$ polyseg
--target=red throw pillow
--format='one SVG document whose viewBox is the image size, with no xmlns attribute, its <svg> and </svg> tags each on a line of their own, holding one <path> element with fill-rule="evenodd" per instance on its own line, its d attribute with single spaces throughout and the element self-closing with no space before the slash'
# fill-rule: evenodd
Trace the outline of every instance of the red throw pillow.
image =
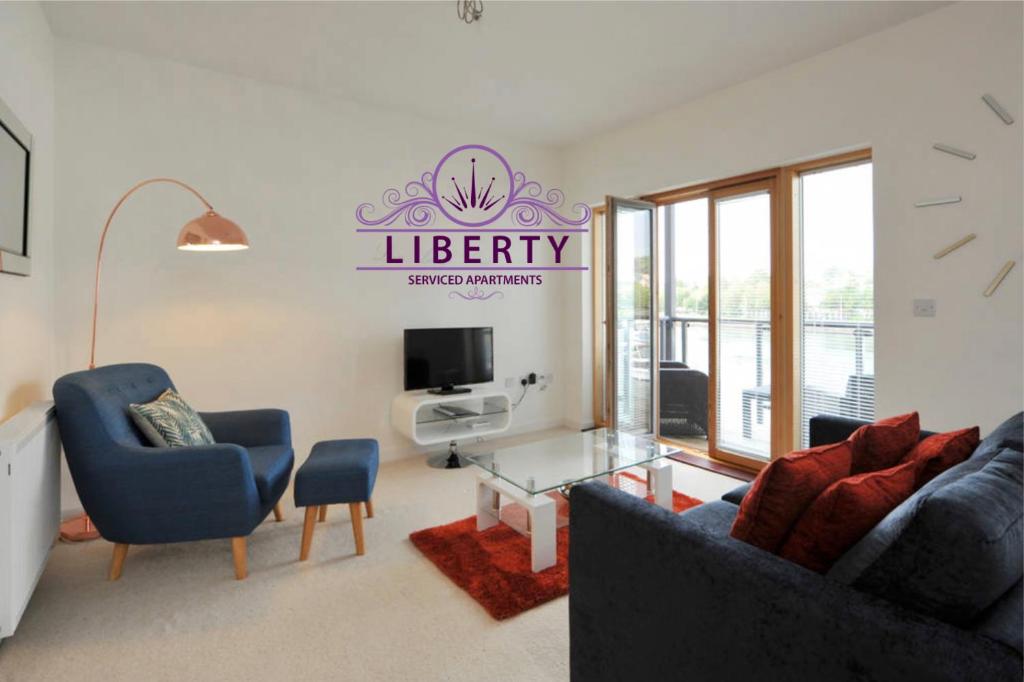
<svg viewBox="0 0 1024 682">
<path fill-rule="evenodd" d="M 776 552 L 792 527 L 811 503 L 829 486 L 850 473 L 852 449 L 848 440 L 791 453 L 774 461 L 762 470 L 742 502 L 731 531 L 733 537 L 771 552 Z"/>
<path fill-rule="evenodd" d="M 917 443 L 904 458 L 903 462 L 912 461 L 921 463 L 916 484 L 919 488 L 942 472 L 966 460 L 978 446 L 980 441 L 980 429 L 976 426 L 969 428 L 933 435 Z"/>
<path fill-rule="evenodd" d="M 860 427 L 848 438 L 853 448 L 853 458 L 851 471 L 853 475 L 887 469 L 897 465 L 918 441 L 920 436 L 919 416 L 917 412 L 907 414 L 881 420 Z"/>
<path fill-rule="evenodd" d="M 920 464 L 916 461 L 909 461 L 888 469 L 852 476 L 835 482 L 815 500 L 797 522 L 781 549 L 780 556 L 819 573 L 824 573 L 849 549 L 896 507 L 913 493 Z"/>
</svg>

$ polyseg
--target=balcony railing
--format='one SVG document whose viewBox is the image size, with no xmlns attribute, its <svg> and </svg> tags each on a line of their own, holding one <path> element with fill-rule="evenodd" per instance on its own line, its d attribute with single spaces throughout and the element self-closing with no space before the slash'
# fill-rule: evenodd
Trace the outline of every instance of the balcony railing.
<svg viewBox="0 0 1024 682">
<path fill-rule="evenodd" d="M 708 319 L 697 317 L 679 317 L 674 316 L 660 318 L 661 334 L 661 362 L 676 361 L 693 365 L 689 350 L 688 330 L 694 327 L 708 329 Z M 865 367 L 865 340 L 874 337 L 874 323 L 843 321 L 819 320 L 804 322 L 804 337 L 817 331 L 821 333 L 843 331 L 851 334 L 854 341 L 854 360 L 855 374 L 863 376 Z M 765 353 L 765 339 L 770 336 L 770 321 L 738 318 L 719 318 L 719 325 L 751 328 L 755 344 L 755 367 L 756 381 L 759 386 L 763 383 L 765 363 L 769 361 Z"/>
<path fill-rule="evenodd" d="M 802 332 L 806 351 L 835 353 L 836 362 L 806 364 L 803 397 L 805 417 L 825 413 L 866 419 L 873 418 L 874 392 L 873 323 L 836 320 L 805 321 Z M 770 321 L 740 318 L 722 318 L 717 322 L 720 342 L 731 337 L 734 343 L 749 343 L 748 350 L 740 352 L 743 363 L 752 362 L 752 371 L 740 374 L 748 378 L 740 381 L 733 371 L 733 385 L 720 385 L 720 423 L 735 428 L 734 438 L 742 442 L 767 442 L 763 414 L 770 409 Z M 708 319 L 700 317 L 673 316 L 660 319 L 661 362 L 682 362 L 707 374 L 710 360 L 707 351 Z"/>
</svg>

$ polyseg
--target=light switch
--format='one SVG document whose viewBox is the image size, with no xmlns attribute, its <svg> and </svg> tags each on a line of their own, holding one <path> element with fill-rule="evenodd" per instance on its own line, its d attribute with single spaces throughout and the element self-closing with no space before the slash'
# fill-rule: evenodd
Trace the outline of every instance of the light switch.
<svg viewBox="0 0 1024 682">
<path fill-rule="evenodd" d="M 933 299 L 915 299 L 913 302 L 913 315 L 916 317 L 936 317 L 936 301 Z"/>
</svg>

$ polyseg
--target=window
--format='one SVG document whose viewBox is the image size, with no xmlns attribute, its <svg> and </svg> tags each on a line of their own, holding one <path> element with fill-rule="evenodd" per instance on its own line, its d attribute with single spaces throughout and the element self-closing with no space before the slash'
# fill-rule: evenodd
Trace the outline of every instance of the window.
<svg viewBox="0 0 1024 682">
<path fill-rule="evenodd" d="M 809 419 L 819 413 L 874 420 L 874 346 L 872 164 L 868 161 L 849 165 L 808 171 L 797 175 L 795 225 L 799 231 L 800 257 L 799 297 L 800 325 L 800 439 L 805 447 L 809 442 Z"/>
</svg>

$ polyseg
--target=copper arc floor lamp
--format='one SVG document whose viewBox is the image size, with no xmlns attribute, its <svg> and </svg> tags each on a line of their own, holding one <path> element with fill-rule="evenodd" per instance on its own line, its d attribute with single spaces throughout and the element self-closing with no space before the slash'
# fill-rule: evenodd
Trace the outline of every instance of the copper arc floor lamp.
<svg viewBox="0 0 1024 682">
<path fill-rule="evenodd" d="M 180 230 L 177 240 L 177 249 L 187 251 L 221 252 L 243 250 L 250 247 L 245 231 L 235 223 L 217 214 L 211 205 L 197 190 L 185 183 L 172 178 L 159 177 L 145 180 L 136 184 L 123 194 L 113 207 L 101 232 L 96 262 L 90 352 L 88 369 L 95 369 L 96 334 L 98 315 L 101 265 L 107 234 L 114 216 L 127 199 L 138 190 L 148 185 L 160 183 L 175 185 L 193 194 L 206 208 L 205 213 L 191 220 Z M 63 541 L 75 542 L 96 539 L 100 535 L 86 514 L 63 521 L 60 528 L 60 536 Z"/>
</svg>

